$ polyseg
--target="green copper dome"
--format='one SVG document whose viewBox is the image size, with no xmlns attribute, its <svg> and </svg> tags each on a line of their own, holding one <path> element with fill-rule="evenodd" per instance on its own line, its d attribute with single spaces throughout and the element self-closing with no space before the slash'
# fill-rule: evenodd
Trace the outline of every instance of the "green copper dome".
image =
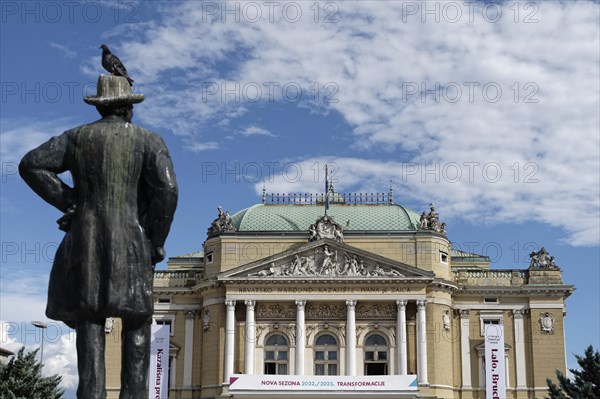
<svg viewBox="0 0 600 399">
<path fill-rule="evenodd" d="M 365 204 L 332 204 L 328 211 L 328 215 L 333 217 L 335 221 L 341 225 L 345 232 L 352 231 L 416 231 L 419 224 L 420 214 L 410 209 L 397 205 L 379 204 L 375 205 Z M 258 204 L 237 212 L 232 217 L 232 222 L 238 231 L 242 232 L 246 231 L 250 232 L 263 231 L 291 232 L 298 231 L 307 232 L 310 226 L 320 217 L 324 215 L 324 206 L 320 204 L 302 205 Z"/>
</svg>

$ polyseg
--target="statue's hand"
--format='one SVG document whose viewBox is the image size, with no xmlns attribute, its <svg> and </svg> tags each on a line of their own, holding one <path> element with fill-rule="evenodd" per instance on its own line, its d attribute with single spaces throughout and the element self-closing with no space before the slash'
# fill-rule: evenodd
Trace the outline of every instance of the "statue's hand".
<svg viewBox="0 0 600 399">
<path fill-rule="evenodd" d="M 151 257 L 151 261 L 153 265 L 155 265 L 165 259 L 165 252 L 163 247 L 162 246 L 160 247 L 156 247 L 152 249 Z"/>
<path fill-rule="evenodd" d="M 60 230 L 67 232 L 71 229 L 70 228 L 71 221 L 76 211 L 76 206 L 72 204 L 67 210 L 63 216 L 57 220 L 58 225 Z"/>
</svg>

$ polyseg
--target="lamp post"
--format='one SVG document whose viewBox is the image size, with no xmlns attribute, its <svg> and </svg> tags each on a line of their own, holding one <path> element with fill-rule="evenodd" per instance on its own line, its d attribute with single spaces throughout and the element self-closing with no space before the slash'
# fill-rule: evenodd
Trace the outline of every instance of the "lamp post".
<svg viewBox="0 0 600 399">
<path fill-rule="evenodd" d="M 36 327 L 41 329 L 41 351 L 40 362 L 43 369 L 43 356 L 44 336 L 44 331 L 47 327 L 47 324 L 43 322 L 39 321 L 33 321 L 30 323 Z"/>
</svg>

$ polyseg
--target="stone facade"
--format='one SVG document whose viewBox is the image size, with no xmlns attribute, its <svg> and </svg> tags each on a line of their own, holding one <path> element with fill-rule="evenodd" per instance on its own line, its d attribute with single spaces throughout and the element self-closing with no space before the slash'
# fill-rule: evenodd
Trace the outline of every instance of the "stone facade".
<svg viewBox="0 0 600 399">
<path fill-rule="evenodd" d="M 278 233 L 244 231 L 238 222 L 235 229 L 213 234 L 204 242 L 204 252 L 169 259 L 168 271 L 157 271 L 155 277 L 155 319 L 157 323 L 169 323 L 172 329 L 170 355 L 170 399 L 186 398 L 249 397 L 229 390 L 230 376 L 239 374 L 312 376 L 326 369 L 335 376 L 363 376 L 367 374 L 414 375 L 418 384 L 418 392 L 392 394 L 385 397 L 403 398 L 412 397 L 485 399 L 483 359 L 484 340 L 483 329 L 486 324 L 503 324 L 505 333 L 507 399 L 530 399 L 544 397 L 547 377 L 552 377 L 556 369 L 565 372 L 564 324 L 565 300 L 575 288 L 563 283 L 560 269 L 534 267 L 522 270 L 492 270 L 486 257 L 453 250 L 447 236 L 434 230 L 346 231 L 342 240 L 325 238 L 311 241 L 303 230 Z M 119 337 L 119 320 L 107 338 L 107 373 L 110 399 L 118 397 L 120 351 Z M 331 394 L 304 392 L 299 397 L 361 397 L 343 389 Z M 286 397 L 286 393 L 266 388 L 259 397 Z M 318 353 L 335 353 L 335 359 L 320 360 Z M 327 347 L 318 343 L 324 335 L 331 340 Z M 284 337 L 278 345 L 271 344 L 270 337 Z M 284 352 L 281 359 L 269 357 Z"/>
</svg>

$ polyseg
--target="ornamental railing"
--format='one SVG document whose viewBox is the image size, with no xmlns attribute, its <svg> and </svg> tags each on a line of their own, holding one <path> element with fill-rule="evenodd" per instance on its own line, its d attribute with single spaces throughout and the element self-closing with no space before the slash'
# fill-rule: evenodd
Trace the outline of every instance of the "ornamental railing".
<svg viewBox="0 0 600 399">
<path fill-rule="evenodd" d="M 164 270 L 160 271 L 155 271 L 154 276 L 154 287 L 189 287 L 195 285 L 203 277 L 203 273 L 198 271 L 177 271 Z"/>
<path fill-rule="evenodd" d="M 329 193 L 329 204 L 346 204 L 355 205 L 359 204 L 380 205 L 388 205 L 393 204 L 393 194 L 387 193 Z M 325 204 L 325 193 L 263 193 L 262 204 L 289 205 L 304 205 Z"/>
<path fill-rule="evenodd" d="M 508 286 L 523 285 L 527 283 L 528 276 L 526 270 L 515 270 L 509 269 L 503 270 L 499 269 L 495 270 L 466 270 L 456 269 L 452 271 L 454 281 L 464 284 L 475 286 Z"/>
</svg>

